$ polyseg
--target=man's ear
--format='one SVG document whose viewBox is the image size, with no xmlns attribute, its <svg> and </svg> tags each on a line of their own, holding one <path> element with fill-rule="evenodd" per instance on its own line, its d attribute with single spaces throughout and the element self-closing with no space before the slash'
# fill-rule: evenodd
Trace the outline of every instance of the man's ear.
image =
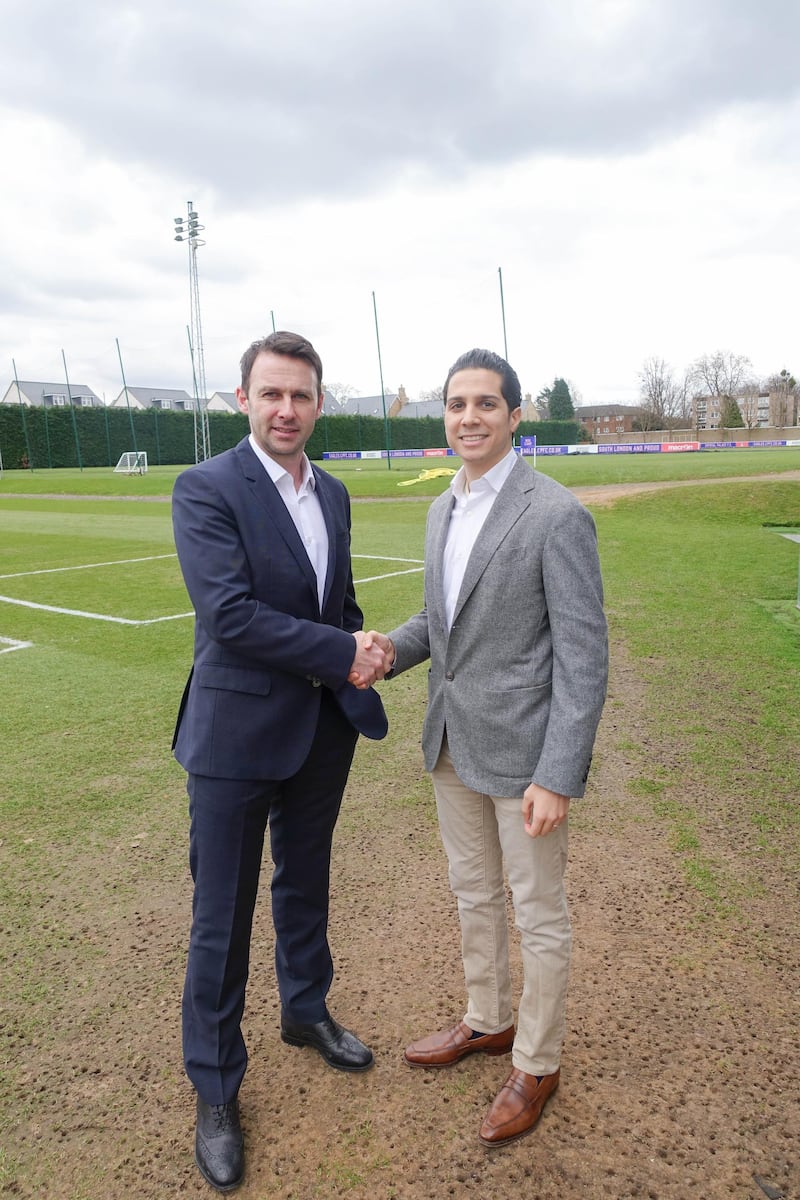
<svg viewBox="0 0 800 1200">
<path fill-rule="evenodd" d="M 240 411 L 244 414 L 249 414 L 247 396 L 241 387 L 237 387 L 235 393 L 238 406 Z"/>
</svg>

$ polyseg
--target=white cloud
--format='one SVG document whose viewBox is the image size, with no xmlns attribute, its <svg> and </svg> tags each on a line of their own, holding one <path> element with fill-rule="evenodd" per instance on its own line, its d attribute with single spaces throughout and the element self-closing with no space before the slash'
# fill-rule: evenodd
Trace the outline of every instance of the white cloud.
<svg viewBox="0 0 800 1200">
<path fill-rule="evenodd" d="M 637 370 L 654 353 L 681 368 L 697 355 L 724 347 L 749 356 L 760 373 L 799 365 L 792 280 L 798 275 L 798 93 L 793 60 L 800 16 L 791 5 L 713 0 L 586 0 L 495 6 L 481 0 L 458 6 L 413 0 L 401 7 L 350 0 L 334 6 L 311 0 L 193 5 L 63 6 L 31 0 L 9 6 L 0 56 L 0 96 L 5 174 L 0 199 L 0 385 L 14 358 L 21 378 L 60 378 L 64 349 L 72 379 L 114 396 L 122 387 L 114 338 L 119 338 L 128 382 L 189 387 L 187 256 L 172 239 L 172 220 L 191 198 L 208 230 L 199 262 L 208 389 L 235 387 L 237 358 L 248 341 L 276 324 L 306 332 L 321 351 L 328 375 L 371 393 L 380 390 L 371 293 L 377 298 L 385 384 L 414 394 L 439 382 L 458 353 L 476 343 L 503 350 L 498 268 L 502 267 L 509 357 L 533 393 L 559 373 L 575 381 L 587 402 L 635 398 Z"/>
</svg>

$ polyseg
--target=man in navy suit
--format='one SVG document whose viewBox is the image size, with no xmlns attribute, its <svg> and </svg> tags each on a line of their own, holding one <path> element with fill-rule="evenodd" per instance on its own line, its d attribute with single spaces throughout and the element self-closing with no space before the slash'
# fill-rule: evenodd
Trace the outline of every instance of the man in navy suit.
<svg viewBox="0 0 800 1200">
<path fill-rule="evenodd" d="M 323 406 L 322 362 L 310 342 L 296 334 L 281 331 L 252 344 L 242 357 L 237 403 L 249 419 L 250 433 L 237 446 L 180 474 L 173 492 L 173 524 L 180 566 L 196 614 L 193 668 L 182 701 L 174 741 L 175 756 L 187 771 L 190 806 L 190 864 L 194 882 L 193 915 L 183 1002 L 183 1046 L 186 1071 L 197 1092 L 196 1162 L 205 1179 L 221 1192 L 237 1187 L 244 1175 L 244 1153 L 237 1098 L 248 1060 L 240 1025 L 244 1006 L 253 915 L 267 825 L 273 858 L 272 907 L 283 1042 L 314 1047 L 333 1068 L 360 1072 L 372 1066 L 372 1051 L 331 1017 L 325 1002 L 334 971 L 327 936 L 330 856 L 333 834 L 358 735 L 382 739 L 388 726 L 380 699 L 372 688 L 357 689 L 347 680 L 350 673 L 369 684 L 384 675 L 380 648 L 367 649 L 351 575 L 349 497 L 341 482 L 310 464 L 304 448 Z"/>
</svg>

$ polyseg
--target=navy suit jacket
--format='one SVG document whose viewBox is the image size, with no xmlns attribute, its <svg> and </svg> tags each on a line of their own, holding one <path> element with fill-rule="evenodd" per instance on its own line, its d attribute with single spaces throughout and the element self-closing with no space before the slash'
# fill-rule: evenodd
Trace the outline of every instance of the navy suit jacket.
<svg viewBox="0 0 800 1200">
<path fill-rule="evenodd" d="M 296 773 L 309 754 L 317 726 L 322 686 L 329 688 L 354 728 L 370 738 L 383 738 L 388 724 L 379 695 L 373 690 L 358 690 L 346 681 L 356 648 L 352 633 L 362 627 L 363 617 L 355 599 L 350 558 L 350 504 L 345 485 L 324 471 L 312 466 L 329 540 L 328 569 L 321 612 L 315 574 L 294 524 L 274 484 L 245 438 L 234 448 L 182 472 L 173 491 L 173 526 L 179 561 L 196 616 L 194 663 L 182 700 L 173 745 L 177 760 L 192 774 L 231 779 L 285 779 Z"/>
</svg>

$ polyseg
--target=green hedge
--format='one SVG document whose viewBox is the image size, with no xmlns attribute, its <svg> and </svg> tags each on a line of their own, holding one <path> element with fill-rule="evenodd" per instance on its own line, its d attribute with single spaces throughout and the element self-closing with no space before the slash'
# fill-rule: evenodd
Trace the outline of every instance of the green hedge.
<svg viewBox="0 0 800 1200">
<path fill-rule="evenodd" d="M 191 413 L 158 410 L 135 411 L 119 408 L 29 408 L 19 405 L 0 404 L 0 451 L 4 467 L 8 470 L 31 466 L 35 469 L 115 466 L 124 451 L 145 451 L 151 465 L 177 465 L 195 462 L 194 420 Z M 320 460 L 325 452 L 385 449 L 385 424 L 382 418 L 345 415 L 319 418 L 307 448 L 309 457 Z M 430 417 L 389 419 L 389 437 L 391 449 L 441 448 L 446 445 L 443 420 Z M 208 413 L 210 448 L 215 454 L 236 444 L 248 431 L 247 419 L 241 414 Z M 539 445 L 577 443 L 578 423 L 566 421 L 521 423 L 518 434 L 536 434 Z"/>
</svg>

